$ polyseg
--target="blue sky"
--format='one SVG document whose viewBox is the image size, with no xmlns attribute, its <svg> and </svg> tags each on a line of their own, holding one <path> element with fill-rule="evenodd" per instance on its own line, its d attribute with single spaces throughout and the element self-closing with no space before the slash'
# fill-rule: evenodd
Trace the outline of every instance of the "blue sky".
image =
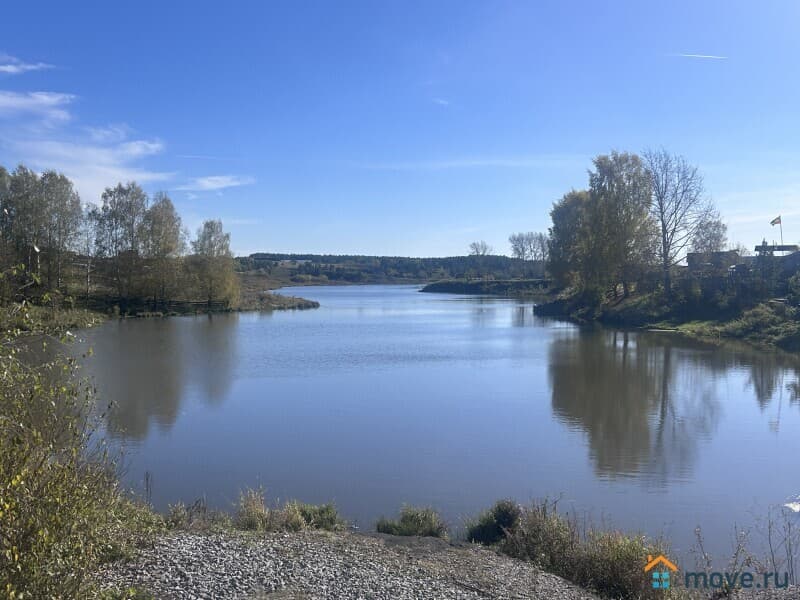
<svg viewBox="0 0 800 600">
<path fill-rule="evenodd" d="M 786 243 L 800 241 L 800 41 L 800 2 L 579 2 L 553 2 L 55 2 L 17 2 L 4 5 L 0 39 L 0 164 L 60 169 L 75 180 L 84 200 L 97 202 L 104 187 L 135 178 L 147 191 L 168 190 L 192 232 L 204 218 L 221 218 L 232 234 L 234 251 L 322 252 L 425 256 L 465 254 L 469 241 L 485 238 L 499 253 L 508 253 L 507 234 L 520 230 L 547 230 L 551 203 L 571 188 L 585 187 L 592 156 L 615 149 L 635 151 L 663 146 L 702 167 L 707 188 L 729 226 L 729 238 L 749 244 L 779 236 L 768 220 L 782 213 Z"/>
</svg>

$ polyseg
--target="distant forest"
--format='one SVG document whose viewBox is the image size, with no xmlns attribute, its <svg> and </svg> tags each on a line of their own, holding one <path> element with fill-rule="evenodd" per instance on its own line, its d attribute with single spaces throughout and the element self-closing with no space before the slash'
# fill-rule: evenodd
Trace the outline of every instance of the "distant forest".
<svg viewBox="0 0 800 600">
<path fill-rule="evenodd" d="M 405 281 L 415 282 L 455 278 L 459 279 L 480 278 L 488 275 L 496 279 L 506 279 L 544 276 L 544 262 L 494 255 L 477 255 L 435 258 L 386 257 L 377 256 L 256 253 L 246 257 L 236 258 L 237 269 L 241 271 L 260 270 L 273 278 L 288 277 L 291 281 L 299 282 L 326 280 L 339 282 L 360 283 L 398 282 Z"/>
</svg>

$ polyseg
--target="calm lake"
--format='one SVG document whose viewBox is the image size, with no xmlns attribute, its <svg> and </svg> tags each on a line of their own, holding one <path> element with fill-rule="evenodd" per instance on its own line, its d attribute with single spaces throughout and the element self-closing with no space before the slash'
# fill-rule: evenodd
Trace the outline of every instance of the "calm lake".
<svg viewBox="0 0 800 600">
<path fill-rule="evenodd" d="M 263 486 L 270 497 L 318 503 L 333 500 L 347 519 L 370 529 L 378 516 L 394 514 L 402 503 L 435 506 L 455 526 L 499 498 L 562 497 L 560 506 L 622 528 L 669 535 L 681 556 L 694 540 L 694 527 L 701 525 L 709 547 L 722 553 L 730 547 L 734 524 L 749 526 L 769 509 L 800 493 L 800 391 L 797 364 L 784 355 L 737 348 L 712 348 L 665 333 L 628 333 L 536 318 L 528 301 L 418 293 L 416 286 L 289 287 L 280 292 L 320 301 L 318 310 L 113 321 L 83 335 L 95 352 L 85 363 L 101 394 L 118 405 L 107 421 L 108 435 L 125 446 L 127 484 L 141 491 L 146 471 L 153 475 L 152 499 L 157 508 L 205 496 L 210 505 L 229 508 L 245 486 Z"/>
</svg>

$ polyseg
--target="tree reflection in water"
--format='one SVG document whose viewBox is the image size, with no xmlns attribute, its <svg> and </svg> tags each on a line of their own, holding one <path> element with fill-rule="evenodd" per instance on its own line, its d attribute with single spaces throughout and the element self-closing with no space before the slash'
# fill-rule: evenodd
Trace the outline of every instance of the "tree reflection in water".
<svg viewBox="0 0 800 600">
<path fill-rule="evenodd" d="M 87 366 L 88 374 L 93 378 L 99 392 L 98 397 L 113 403 L 113 407 L 107 418 L 108 431 L 113 437 L 141 440 L 147 436 L 152 420 L 163 430 L 169 430 L 177 418 L 185 380 L 180 321 L 175 319 L 153 319 L 135 321 L 123 320 L 106 324 L 103 328 L 115 328 L 113 336 L 106 330 L 90 339 L 93 355 Z"/>
<path fill-rule="evenodd" d="M 94 350 L 92 358 L 86 364 L 88 374 L 93 378 L 100 397 L 114 404 L 107 418 L 108 433 L 113 437 L 136 440 L 145 440 L 153 421 L 163 430 L 170 430 L 178 417 L 181 402 L 185 399 L 189 384 L 195 386 L 203 402 L 213 405 L 221 403 L 228 395 L 232 383 L 236 354 L 236 328 L 238 315 L 222 315 L 141 320 L 123 320 L 106 324 L 99 335 L 89 335 L 88 343 Z"/>
<path fill-rule="evenodd" d="M 578 427 L 588 435 L 590 452 L 597 472 L 605 476 L 636 476 L 659 483 L 690 474 L 698 449 L 698 444 L 712 433 L 719 419 L 719 401 L 701 368 L 686 368 L 679 349 L 673 348 L 672 340 L 605 330 L 561 332 L 553 338 L 549 350 L 549 373 L 552 390 L 552 406 L 557 417 L 573 427 Z M 680 364 L 682 377 L 679 381 L 675 375 Z"/>
<path fill-rule="evenodd" d="M 783 395 L 786 391 L 790 404 L 800 404 L 800 378 L 797 359 L 790 355 L 736 346 L 709 346 L 670 334 L 630 333 L 597 329 L 586 329 L 579 331 L 566 331 L 554 336 L 549 347 L 549 370 L 554 414 L 573 428 L 578 428 L 587 434 L 591 454 L 597 473 L 607 476 L 634 476 L 659 484 L 690 475 L 700 446 L 717 428 L 725 399 L 715 383 L 732 370 L 747 371 L 745 387 L 752 390 L 754 399 L 763 412 L 774 402 L 776 414 L 769 421 L 770 430 L 779 431 Z"/>
</svg>

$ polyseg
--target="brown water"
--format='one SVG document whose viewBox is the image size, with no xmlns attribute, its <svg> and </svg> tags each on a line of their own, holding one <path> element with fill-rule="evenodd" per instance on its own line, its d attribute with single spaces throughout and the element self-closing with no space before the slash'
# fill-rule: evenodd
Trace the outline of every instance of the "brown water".
<svg viewBox="0 0 800 600">
<path fill-rule="evenodd" d="M 146 471 L 153 475 L 153 500 L 158 507 L 205 496 L 211 504 L 228 508 L 244 486 L 263 486 L 271 497 L 316 502 L 334 500 L 347 518 L 368 529 L 379 515 L 394 513 L 403 502 L 436 506 L 454 526 L 498 498 L 561 497 L 561 506 L 626 529 L 668 534 L 682 556 L 693 540 L 695 526 L 702 525 L 708 546 L 721 553 L 729 547 L 734 525 L 753 525 L 754 517 L 800 493 L 800 407 L 797 363 L 782 355 L 751 350 L 709 347 L 666 333 L 633 333 L 595 328 L 582 330 L 573 325 L 534 317 L 531 304 L 499 299 L 422 294 L 410 286 L 305 287 L 284 292 L 320 301 L 319 310 L 110 322 L 86 335 L 96 354 L 86 363 L 102 395 L 118 402 L 106 425 L 111 436 L 126 445 L 128 483 L 140 489 Z"/>
</svg>

